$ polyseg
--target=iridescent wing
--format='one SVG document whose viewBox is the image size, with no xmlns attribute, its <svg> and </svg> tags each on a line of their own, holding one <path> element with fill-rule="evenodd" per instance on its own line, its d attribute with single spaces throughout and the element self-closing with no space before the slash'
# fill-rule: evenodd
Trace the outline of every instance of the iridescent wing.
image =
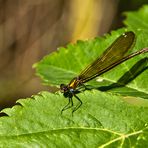
<svg viewBox="0 0 148 148">
<path fill-rule="evenodd" d="M 132 48 L 132 47 L 135 42 L 135 34 L 131 31 L 127 32 L 126 32 L 120 36 L 107 48 L 103 54 L 94 61 L 87 67 L 82 71 L 78 77 L 81 81 L 83 83 L 84 83 L 100 75 L 109 70 L 122 62 L 119 62 L 123 59 L 128 50 Z"/>
</svg>

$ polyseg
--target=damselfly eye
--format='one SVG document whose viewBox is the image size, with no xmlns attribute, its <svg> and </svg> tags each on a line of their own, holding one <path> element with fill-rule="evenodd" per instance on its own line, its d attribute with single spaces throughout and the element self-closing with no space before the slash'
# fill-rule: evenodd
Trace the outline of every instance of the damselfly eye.
<svg viewBox="0 0 148 148">
<path fill-rule="evenodd" d="M 68 90 L 67 85 L 63 84 L 60 85 L 60 89 L 63 93 L 64 92 Z"/>
</svg>

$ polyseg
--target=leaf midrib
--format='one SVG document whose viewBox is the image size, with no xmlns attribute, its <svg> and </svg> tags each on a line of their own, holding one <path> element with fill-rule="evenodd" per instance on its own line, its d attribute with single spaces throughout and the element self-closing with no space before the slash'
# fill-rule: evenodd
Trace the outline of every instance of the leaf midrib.
<svg viewBox="0 0 148 148">
<path fill-rule="evenodd" d="M 70 131 L 74 130 L 72 131 L 81 131 L 79 130 L 88 131 L 99 131 L 110 132 L 108 133 L 120 136 L 118 138 L 124 137 L 127 138 L 134 135 L 137 135 L 144 132 L 144 130 L 140 130 L 129 133 L 126 134 L 113 131 L 109 129 L 103 128 L 105 129 L 101 128 L 96 128 L 80 127 L 65 127 L 67 128 L 62 128 L 52 129 L 40 132 L 29 133 L 25 134 L 15 135 L 10 135 L 10 136 L 8 135 L 0 136 L 1 138 L 10 137 L 16 137 L 20 136 L 33 135 L 45 133 L 58 132 L 70 130 Z"/>
</svg>

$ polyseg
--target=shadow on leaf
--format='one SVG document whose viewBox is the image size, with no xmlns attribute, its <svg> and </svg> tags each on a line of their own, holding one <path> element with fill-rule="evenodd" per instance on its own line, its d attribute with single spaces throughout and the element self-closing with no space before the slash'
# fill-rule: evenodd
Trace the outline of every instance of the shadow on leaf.
<svg viewBox="0 0 148 148">
<path fill-rule="evenodd" d="M 140 60 L 128 71 L 120 78 L 117 82 L 107 86 L 95 87 L 88 85 L 87 86 L 87 90 L 96 89 L 102 91 L 108 91 L 116 88 L 123 87 L 129 83 L 137 77 L 147 69 L 148 69 L 148 58 L 146 58 L 148 57 L 144 58 Z M 145 97 L 143 98 L 148 98 L 148 95 L 144 94 Z"/>
</svg>

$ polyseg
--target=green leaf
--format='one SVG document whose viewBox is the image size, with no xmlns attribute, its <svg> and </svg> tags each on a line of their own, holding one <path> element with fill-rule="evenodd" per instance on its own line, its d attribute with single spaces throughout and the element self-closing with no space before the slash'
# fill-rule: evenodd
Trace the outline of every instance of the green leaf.
<svg viewBox="0 0 148 148">
<path fill-rule="evenodd" d="M 137 12 L 132 12 L 126 13 L 127 19 L 125 22 L 128 28 L 115 31 L 111 31 L 111 35 L 107 34 L 103 37 L 99 37 L 86 41 L 79 41 L 74 44 L 70 44 L 65 48 L 59 48 L 58 51 L 51 54 L 43 58 L 40 62 L 35 64 L 36 71 L 37 75 L 41 77 L 45 85 L 49 85 L 58 86 L 62 83 L 66 84 L 69 83 L 72 78 L 76 76 L 89 64 L 97 57 L 100 56 L 103 51 L 120 35 L 126 31 L 130 30 L 134 31 L 137 37 L 136 43 L 134 48 L 131 52 L 136 51 L 148 46 L 148 31 L 147 33 L 148 19 L 144 16 L 148 16 L 148 6 L 145 6 Z M 127 96 L 139 97 L 147 99 L 148 97 L 147 73 L 148 62 L 147 53 L 145 53 L 127 61 L 92 81 L 88 83 L 98 88 L 101 90 L 109 91 L 116 94 Z M 114 83 L 120 83 L 121 79 L 124 84 L 128 84 L 123 87 L 119 87 L 119 85 L 114 85 Z M 130 78 L 134 76 L 134 79 Z M 132 24 L 136 24 L 135 26 Z M 136 26 L 142 27 L 140 28 Z M 124 77 L 124 82 L 123 80 Z M 97 82 L 100 81 L 102 82 Z"/>
<path fill-rule="evenodd" d="M 125 21 L 124 22 L 128 27 L 129 28 L 133 30 L 138 33 L 138 32 L 142 32 L 140 31 L 147 33 L 148 33 L 148 16 L 147 18 L 148 10 L 148 5 L 143 6 L 139 11 L 132 12 L 128 12 L 124 14 L 127 16 L 127 17 Z M 143 44 L 145 43 L 144 41 Z"/>
<path fill-rule="evenodd" d="M 148 121 L 148 108 L 144 107 L 134 106 L 129 104 L 125 102 L 118 96 L 112 96 L 106 93 L 97 91 L 86 91 L 78 95 L 82 99 L 83 103 L 82 108 L 75 112 L 73 116 L 71 114 L 71 110 L 64 111 L 63 116 L 59 114 L 62 108 L 67 102 L 67 98 L 66 100 L 61 94 L 52 94 L 48 92 L 43 92 L 30 98 L 24 99 L 17 101 L 22 105 L 17 105 L 10 109 L 6 109 L 2 111 L 8 115 L 8 117 L 5 116 L 0 118 L 0 147 L 53 147 L 72 147 L 70 148 L 79 147 L 106 147 L 104 146 L 113 147 L 147 147 L 148 129 L 148 125 L 146 124 Z M 76 100 L 74 100 L 74 104 L 76 104 Z"/>
</svg>

